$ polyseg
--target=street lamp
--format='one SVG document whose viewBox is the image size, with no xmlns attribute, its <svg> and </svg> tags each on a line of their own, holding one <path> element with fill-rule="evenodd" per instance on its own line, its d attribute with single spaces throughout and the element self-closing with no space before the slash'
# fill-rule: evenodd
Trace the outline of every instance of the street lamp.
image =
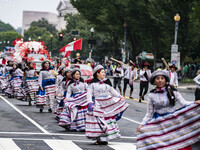
<svg viewBox="0 0 200 150">
<path fill-rule="evenodd" d="M 92 53 L 93 49 L 92 42 L 91 44 L 91 49 L 89 53 L 89 59 L 91 62 Z M 93 40 L 94 33 L 94 29 L 93 26 L 90 30 L 91 34 L 91 39 Z"/>
<path fill-rule="evenodd" d="M 38 36 L 38 40 L 40 43 L 41 38 L 42 37 Z"/>
<path fill-rule="evenodd" d="M 51 44 L 50 42 L 51 48 L 51 53 L 52 53 L 52 46 L 53 34 L 50 35 L 51 40 Z M 51 54 L 50 54 L 50 55 L 51 55 Z"/>
<path fill-rule="evenodd" d="M 126 56 L 126 38 L 127 30 L 127 26 L 128 26 L 126 22 L 125 21 L 123 25 L 124 27 L 124 42 L 123 44 L 124 48 L 123 46 L 122 56 L 122 60 L 125 64 Z"/>
<path fill-rule="evenodd" d="M 175 25 L 175 29 L 174 42 L 171 46 L 171 64 L 175 64 L 176 65 L 177 63 L 177 67 L 180 68 L 180 59 L 177 58 L 180 58 L 180 53 L 178 51 L 177 39 L 178 33 L 178 26 L 180 19 L 179 13 L 178 15 L 177 13 L 174 17 Z"/>
<path fill-rule="evenodd" d="M 174 16 L 175 24 L 175 33 L 174 44 L 177 44 L 177 40 L 178 30 L 178 24 L 180 20 L 180 18 L 179 14 L 177 14 Z"/>
<path fill-rule="evenodd" d="M 28 38 L 29 42 L 31 41 L 31 37 Z"/>
</svg>

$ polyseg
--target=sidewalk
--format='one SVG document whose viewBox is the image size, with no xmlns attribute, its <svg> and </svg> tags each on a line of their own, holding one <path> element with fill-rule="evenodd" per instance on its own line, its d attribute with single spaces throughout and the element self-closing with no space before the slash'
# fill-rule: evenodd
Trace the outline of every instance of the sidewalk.
<svg viewBox="0 0 200 150">
<path fill-rule="evenodd" d="M 194 83 L 179 83 L 178 89 L 184 89 L 191 90 L 195 90 L 196 88 L 196 84 Z"/>
<path fill-rule="evenodd" d="M 178 89 L 187 90 L 195 90 L 196 88 L 196 84 L 194 83 L 180 83 L 179 81 L 179 84 Z M 107 78 L 112 79 L 113 79 L 113 76 L 107 76 Z M 139 84 L 139 80 L 138 79 L 134 82 L 138 82 Z"/>
</svg>

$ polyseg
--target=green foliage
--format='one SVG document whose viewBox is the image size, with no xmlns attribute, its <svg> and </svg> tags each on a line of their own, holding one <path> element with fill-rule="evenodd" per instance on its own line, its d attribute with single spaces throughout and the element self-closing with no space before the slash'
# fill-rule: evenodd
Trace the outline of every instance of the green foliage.
<svg viewBox="0 0 200 150">
<path fill-rule="evenodd" d="M 199 32 L 200 26 L 199 22 L 200 2 L 197 0 L 185 1 L 187 0 L 164 0 L 162 1 L 154 0 L 102 0 L 71 0 L 72 5 L 77 8 L 81 15 L 88 20 L 89 23 L 94 25 L 95 29 L 106 37 L 109 36 L 112 41 L 110 41 L 113 46 L 112 49 L 113 49 L 112 54 L 120 53 L 119 50 L 119 46 L 120 40 L 123 40 L 124 34 L 124 27 L 123 25 L 125 21 L 127 25 L 127 49 L 130 49 L 131 53 L 131 57 L 133 58 L 143 51 L 153 52 L 159 61 L 161 57 L 165 57 L 166 59 L 170 59 L 170 53 L 171 45 L 174 40 L 174 17 L 178 12 L 181 17 L 179 24 L 178 39 L 179 50 L 181 53 L 181 60 L 183 61 L 186 56 L 189 55 L 194 59 L 198 56 L 198 52 L 200 48 L 200 36 Z"/>
<path fill-rule="evenodd" d="M 42 20 L 37 21 L 33 21 L 31 24 L 32 27 L 35 26 L 33 27 L 46 28 L 46 30 L 52 33 L 56 31 L 56 29 L 54 25 L 50 24 L 49 23 L 45 18 L 40 19 Z"/>
<path fill-rule="evenodd" d="M 22 36 L 20 34 L 14 31 L 8 31 L 6 32 L 0 32 L 0 41 L 3 42 L 2 44 L 4 46 L 12 46 L 12 42 L 15 40 L 17 39 L 15 38 L 19 38 Z M 10 42 L 8 43 L 7 43 L 8 40 Z M 5 43 L 4 42 L 4 41 L 7 42 Z"/>
<path fill-rule="evenodd" d="M 0 32 L 12 31 L 16 31 L 15 30 L 10 24 L 7 24 L 3 22 L 0 20 Z"/>
</svg>

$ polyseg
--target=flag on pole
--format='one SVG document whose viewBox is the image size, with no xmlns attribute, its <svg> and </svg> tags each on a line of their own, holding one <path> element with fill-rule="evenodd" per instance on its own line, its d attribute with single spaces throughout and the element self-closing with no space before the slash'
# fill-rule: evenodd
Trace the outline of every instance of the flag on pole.
<svg viewBox="0 0 200 150">
<path fill-rule="evenodd" d="M 74 41 L 66 45 L 68 46 L 65 47 L 65 51 L 70 51 L 81 50 L 82 48 L 82 39 L 81 39 Z"/>
<path fill-rule="evenodd" d="M 82 39 L 81 39 L 74 41 L 66 45 L 59 50 L 59 52 L 64 52 L 61 54 L 65 57 L 68 57 L 71 53 L 71 51 L 80 50 L 82 49 Z"/>
</svg>

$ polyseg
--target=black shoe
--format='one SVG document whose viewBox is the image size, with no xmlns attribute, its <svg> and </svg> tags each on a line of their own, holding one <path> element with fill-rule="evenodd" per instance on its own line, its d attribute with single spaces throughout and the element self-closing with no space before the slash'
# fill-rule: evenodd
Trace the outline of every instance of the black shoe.
<svg viewBox="0 0 200 150">
<path fill-rule="evenodd" d="M 43 111 L 42 107 L 40 110 L 40 113 L 44 112 Z"/>
<path fill-rule="evenodd" d="M 49 113 L 52 113 L 52 109 L 50 107 L 48 110 Z"/>
<path fill-rule="evenodd" d="M 29 102 L 29 106 L 32 106 L 32 104 L 30 100 Z"/>
<path fill-rule="evenodd" d="M 141 98 L 143 100 L 145 100 L 143 95 Z"/>
<path fill-rule="evenodd" d="M 140 104 L 142 101 L 140 97 L 139 102 Z"/>
</svg>

